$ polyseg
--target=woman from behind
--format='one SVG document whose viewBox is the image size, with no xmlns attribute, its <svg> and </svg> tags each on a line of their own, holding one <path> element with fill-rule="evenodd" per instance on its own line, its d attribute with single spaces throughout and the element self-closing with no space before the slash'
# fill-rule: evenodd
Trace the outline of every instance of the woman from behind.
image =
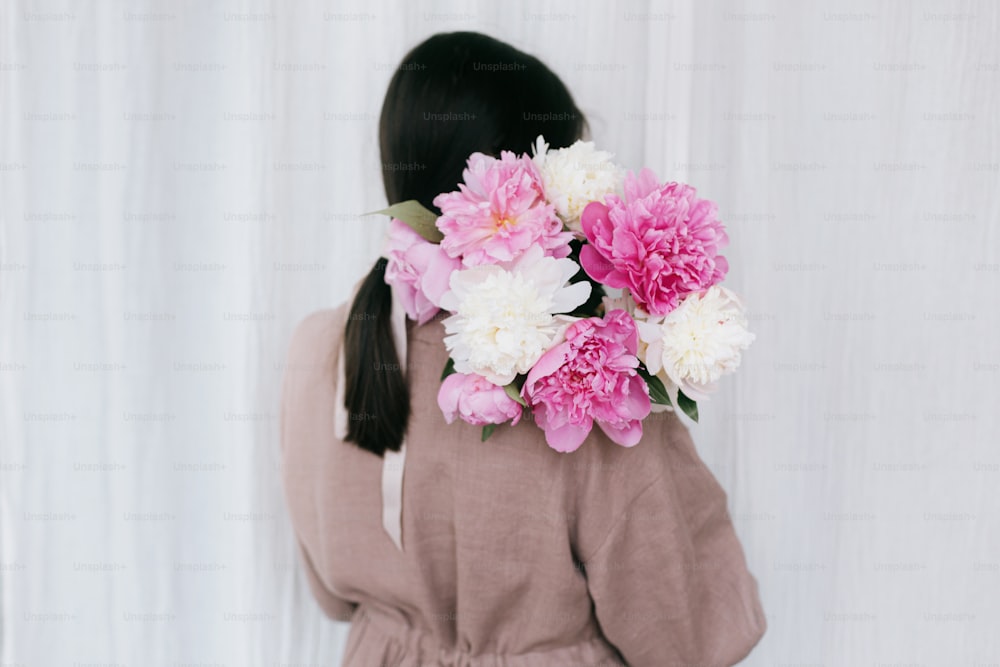
<svg viewBox="0 0 1000 667">
<path fill-rule="evenodd" d="M 461 422 L 446 424 L 436 399 L 447 356 L 440 317 L 401 321 L 399 298 L 385 281 L 385 260 L 379 260 L 356 286 L 350 302 L 306 317 L 292 337 L 282 395 L 282 443 L 286 497 L 311 588 L 328 617 L 352 623 L 344 666 L 563 667 L 586 665 L 734 665 L 759 641 L 766 627 L 757 589 L 728 515 L 725 493 L 697 455 L 686 428 L 671 411 L 647 418 L 641 443 L 631 448 L 618 447 L 596 428 L 576 452 L 564 455 L 546 446 L 543 432 L 531 423 L 501 427 L 484 443 L 477 427 Z M 390 204 L 415 199 L 432 211 L 435 196 L 456 189 L 470 153 L 527 152 L 541 134 L 553 148 L 568 146 L 585 134 L 586 122 L 563 83 L 539 60 L 504 43 L 476 33 L 450 33 L 431 36 L 406 56 L 389 84 L 379 125 L 385 190 Z"/>
</svg>

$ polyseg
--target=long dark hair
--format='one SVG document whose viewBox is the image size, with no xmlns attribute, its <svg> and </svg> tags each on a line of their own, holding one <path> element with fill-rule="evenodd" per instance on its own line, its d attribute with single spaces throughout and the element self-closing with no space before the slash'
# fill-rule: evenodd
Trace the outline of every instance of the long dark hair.
<svg viewBox="0 0 1000 667">
<path fill-rule="evenodd" d="M 389 82 L 381 113 L 379 134 L 384 186 L 389 204 L 414 199 L 439 214 L 432 201 L 438 193 L 456 190 L 468 156 L 475 151 L 497 156 L 503 150 L 526 153 L 541 133 L 552 148 L 566 147 L 584 136 L 588 125 L 563 82 L 538 59 L 496 39 L 472 31 L 436 34 L 409 51 Z M 410 397 L 404 373 L 395 350 L 390 324 L 391 290 L 384 280 L 385 259 L 380 257 L 361 284 L 350 309 L 345 334 L 345 402 L 349 417 L 347 440 L 378 455 L 400 449 L 410 413 Z"/>
</svg>

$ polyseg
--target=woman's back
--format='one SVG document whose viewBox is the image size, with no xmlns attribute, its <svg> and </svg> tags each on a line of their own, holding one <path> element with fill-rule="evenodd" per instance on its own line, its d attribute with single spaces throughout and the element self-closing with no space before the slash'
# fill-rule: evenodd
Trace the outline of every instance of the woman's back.
<svg viewBox="0 0 1000 667">
<path fill-rule="evenodd" d="M 311 315 L 296 328 L 287 362 L 282 405 L 282 439 L 286 496 L 316 597 L 331 618 L 354 621 L 343 665 L 550 667 L 617 664 L 662 666 L 672 664 L 729 665 L 743 659 L 766 629 L 756 587 L 727 514 L 725 493 L 696 454 L 686 429 L 672 412 L 653 415 L 644 422 L 644 440 L 632 449 L 613 444 L 597 428 L 577 452 L 563 455 L 547 447 L 542 432 L 531 423 L 499 427 L 487 442 L 480 442 L 480 429 L 462 422 L 446 424 L 435 399 L 447 356 L 439 320 L 409 329 L 406 359 L 412 414 L 408 423 L 402 518 L 403 552 L 383 529 L 381 484 L 383 459 L 335 436 L 337 361 L 348 313 L 347 305 Z M 349 419 L 379 419 L 379 414 L 350 414 Z"/>
</svg>

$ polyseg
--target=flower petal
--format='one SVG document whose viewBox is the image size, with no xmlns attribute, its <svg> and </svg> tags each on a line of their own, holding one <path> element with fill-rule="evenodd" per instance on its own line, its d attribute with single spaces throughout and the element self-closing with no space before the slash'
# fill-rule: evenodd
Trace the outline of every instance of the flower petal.
<svg viewBox="0 0 1000 667">
<path fill-rule="evenodd" d="M 549 427 L 545 429 L 546 441 L 551 448 L 557 451 L 566 453 L 574 451 L 579 448 L 589 434 L 593 423 L 589 423 L 585 426 L 568 422 L 558 427 Z"/>
<path fill-rule="evenodd" d="M 598 425 L 605 434 L 614 442 L 619 445 L 626 447 L 632 447 L 640 442 L 642 435 L 642 423 L 639 419 L 634 421 L 623 422 L 614 425 L 598 421 Z"/>
</svg>

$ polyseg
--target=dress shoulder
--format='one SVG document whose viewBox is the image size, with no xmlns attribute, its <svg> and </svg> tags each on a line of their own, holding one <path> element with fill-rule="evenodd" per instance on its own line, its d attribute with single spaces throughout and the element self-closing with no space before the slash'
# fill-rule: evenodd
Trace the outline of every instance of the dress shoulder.
<svg viewBox="0 0 1000 667">
<path fill-rule="evenodd" d="M 342 338 L 349 308 L 349 304 L 345 302 L 334 308 L 323 309 L 312 312 L 301 320 L 294 329 L 290 341 L 287 358 L 290 364 L 292 361 L 305 362 L 311 361 L 325 367 L 331 356 L 336 350 Z"/>
<path fill-rule="evenodd" d="M 630 504 L 650 486 L 668 480 L 672 471 L 684 470 L 700 477 L 701 484 L 710 482 L 703 477 L 703 464 L 698 457 L 686 427 L 675 413 L 667 411 L 649 415 L 643 423 L 643 435 L 639 443 L 631 447 L 622 447 L 613 442 L 596 426 L 578 450 L 568 454 L 573 481 L 576 523 L 573 532 L 574 550 L 582 561 L 598 549 Z"/>
</svg>

